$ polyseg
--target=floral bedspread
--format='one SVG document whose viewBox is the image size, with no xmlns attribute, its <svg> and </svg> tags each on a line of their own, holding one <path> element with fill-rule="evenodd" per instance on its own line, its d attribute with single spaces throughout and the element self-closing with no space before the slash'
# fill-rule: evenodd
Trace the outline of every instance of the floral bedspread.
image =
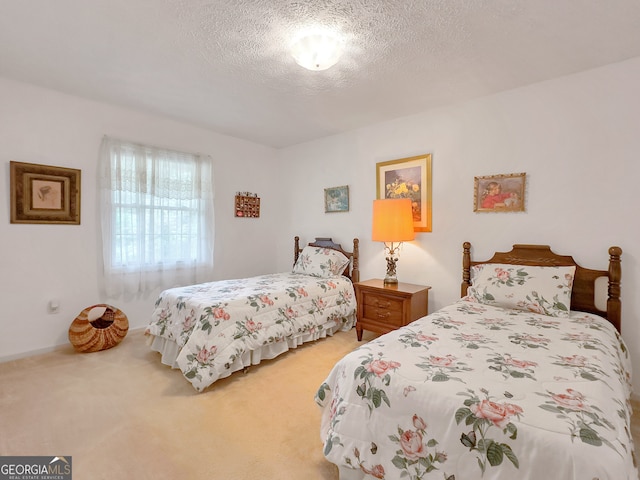
<svg viewBox="0 0 640 480">
<path fill-rule="evenodd" d="M 246 352 L 279 342 L 284 342 L 293 337 L 316 333 L 320 330 L 340 326 L 344 329 L 351 328 L 356 307 L 353 285 L 347 278 L 339 276 L 324 278 L 292 273 L 280 273 L 241 279 L 227 280 L 171 289 L 162 292 L 156 302 L 151 321 L 145 332 L 177 343 L 180 348 L 176 361 L 177 366 L 199 392 L 219 378 L 226 376 L 234 361 Z"/>
<path fill-rule="evenodd" d="M 569 318 L 556 318 L 533 313 L 479 304 L 461 300 L 405 327 L 382 336 L 348 354 L 334 368 L 317 392 L 315 400 L 322 408 L 321 436 L 326 458 L 343 469 L 356 469 L 363 478 L 392 479 L 489 479 L 638 480 L 630 428 L 630 361 L 623 341 L 608 321 L 594 315 L 572 311 Z"/>
</svg>

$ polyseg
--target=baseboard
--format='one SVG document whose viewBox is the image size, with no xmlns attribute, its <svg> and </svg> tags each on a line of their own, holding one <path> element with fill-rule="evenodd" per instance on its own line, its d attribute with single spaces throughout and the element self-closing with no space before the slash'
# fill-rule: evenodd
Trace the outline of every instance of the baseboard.
<svg viewBox="0 0 640 480">
<path fill-rule="evenodd" d="M 0 363 L 5 363 L 7 362 L 44 354 L 62 350 L 70 346 L 69 344 L 61 344 L 63 345 L 58 345 L 35 350 L 32 350 L 15 354 L 4 356 L 0 356 Z"/>
<path fill-rule="evenodd" d="M 33 350 L 28 351 L 10 355 L 0 356 L 0 363 L 5 363 L 7 362 L 40 355 L 50 353 L 67 349 L 72 346 L 68 343 L 47 347 L 41 349 Z M 134 333 L 146 329 L 146 326 L 130 329 L 129 329 L 128 333 Z"/>
</svg>

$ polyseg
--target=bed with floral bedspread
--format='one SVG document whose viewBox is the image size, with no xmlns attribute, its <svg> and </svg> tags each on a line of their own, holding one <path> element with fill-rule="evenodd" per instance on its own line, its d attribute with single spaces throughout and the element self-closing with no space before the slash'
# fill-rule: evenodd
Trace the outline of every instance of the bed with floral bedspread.
<svg viewBox="0 0 640 480">
<path fill-rule="evenodd" d="M 638 476 L 630 430 L 630 359 L 622 338 L 612 323 L 597 314 L 571 310 L 575 267 L 537 267 L 488 263 L 472 267 L 473 286 L 462 300 L 363 345 L 338 362 L 316 393 L 315 401 L 322 407 L 321 437 L 326 458 L 339 467 L 341 479 L 447 479 L 535 480 L 548 479 L 579 480 L 636 480 Z"/>
<path fill-rule="evenodd" d="M 151 321 L 146 330 L 151 348 L 162 354 L 162 363 L 178 368 L 196 390 L 202 391 L 217 380 L 266 359 L 271 359 L 304 343 L 333 335 L 336 331 L 351 329 L 355 321 L 356 304 L 352 281 L 341 273 L 348 267 L 349 259 L 333 249 L 307 246 L 301 252 L 292 271 L 240 279 L 226 280 L 170 289 L 162 292 L 156 302 Z"/>
</svg>

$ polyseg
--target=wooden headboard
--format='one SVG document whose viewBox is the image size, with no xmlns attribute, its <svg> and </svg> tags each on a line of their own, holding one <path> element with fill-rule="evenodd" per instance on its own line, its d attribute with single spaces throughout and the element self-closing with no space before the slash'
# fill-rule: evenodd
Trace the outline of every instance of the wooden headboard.
<svg viewBox="0 0 640 480">
<path fill-rule="evenodd" d="M 350 262 L 343 275 L 349 278 L 354 283 L 359 281 L 359 240 L 354 237 L 353 244 L 353 251 L 349 252 L 343 249 L 341 245 L 333 242 L 332 238 L 324 237 L 316 237 L 315 241 L 308 244 L 310 246 L 317 247 L 330 248 L 339 251 L 350 259 Z M 303 251 L 299 244 L 299 237 L 295 235 L 294 242 L 294 266 L 298 258 L 299 254 Z"/>
<path fill-rule="evenodd" d="M 609 247 L 609 265 L 608 270 L 596 270 L 584 268 L 576 263 L 571 256 L 556 255 L 547 245 L 535 245 L 515 244 L 510 252 L 496 252 L 491 259 L 484 261 L 472 261 L 470 254 L 471 245 L 468 241 L 463 243 L 463 278 L 461 290 L 461 295 L 466 296 L 468 287 L 471 285 L 470 270 L 472 266 L 485 263 L 498 263 L 537 266 L 576 266 L 575 275 L 571 298 L 571 310 L 582 311 L 596 314 L 606 318 L 614 325 L 617 330 L 621 331 L 621 302 L 620 298 L 621 260 L 622 248 L 615 246 Z M 608 283 L 606 310 L 602 310 L 597 307 L 595 302 L 596 290 L 596 278 L 607 277 Z"/>
</svg>

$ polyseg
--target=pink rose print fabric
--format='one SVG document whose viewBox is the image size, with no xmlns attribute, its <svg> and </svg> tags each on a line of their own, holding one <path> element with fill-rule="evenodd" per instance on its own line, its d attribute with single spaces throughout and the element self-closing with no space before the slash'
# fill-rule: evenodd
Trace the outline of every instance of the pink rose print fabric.
<svg viewBox="0 0 640 480">
<path fill-rule="evenodd" d="M 352 282 L 344 277 L 324 278 L 302 274 L 282 273 L 235 280 L 227 280 L 166 290 L 159 296 L 146 332 L 154 342 L 161 338 L 159 352 L 167 344 L 172 345 L 168 350 L 176 356 L 168 363 L 182 371 L 185 378 L 190 381 L 196 390 L 201 391 L 218 379 L 242 368 L 246 359 L 253 363 L 255 357 L 248 356 L 266 346 L 276 345 L 275 351 L 281 353 L 302 343 L 332 334 L 337 330 L 350 330 L 354 324 L 356 305 Z"/>
<path fill-rule="evenodd" d="M 633 442 L 630 433 L 630 361 L 623 340 L 607 320 L 584 312 L 570 312 L 566 319 L 526 311 L 462 300 L 361 346 L 338 362 L 318 390 L 315 399 L 322 409 L 321 435 L 325 457 L 340 468 L 346 478 L 400 480 L 511 480 L 516 479 L 613 480 L 638 478 Z M 516 284 L 529 282 L 528 276 L 513 277 L 514 272 L 495 271 L 495 282 Z"/>
</svg>

